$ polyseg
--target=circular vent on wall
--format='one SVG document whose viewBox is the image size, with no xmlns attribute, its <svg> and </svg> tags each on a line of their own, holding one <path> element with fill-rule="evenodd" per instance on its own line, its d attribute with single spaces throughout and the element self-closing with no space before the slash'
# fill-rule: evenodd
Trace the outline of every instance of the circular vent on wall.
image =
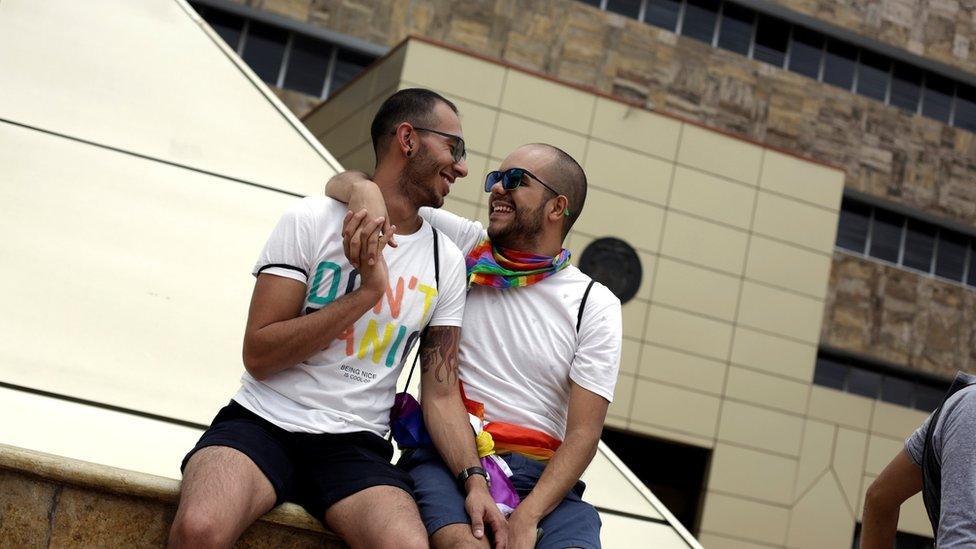
<svg viewBox="0 0 976 549">
<path fill-rule="evenodd" d="M 605 285 L 620 299 L 621 303 L 625 303 L 634 297 L 640 285 L 642 277 L 642 267 L 636 251 L 627 243 L 619 239 L 611 237 L 605 237 L 594 241 L 586 247 L 581 256 L 578 265 L 579 269 L 597 281 Z"/>
</svg>

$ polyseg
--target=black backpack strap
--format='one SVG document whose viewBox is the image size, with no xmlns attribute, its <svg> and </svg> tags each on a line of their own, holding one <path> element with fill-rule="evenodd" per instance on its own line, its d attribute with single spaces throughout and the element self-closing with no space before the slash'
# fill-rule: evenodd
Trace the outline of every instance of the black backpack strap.
<svg viewBox="0 0 976 549">
<path fill-rule="evenodd" d="M 959 372 L 946 393 L 940 405 L 932 414 L 926 430 L 922 460 L 923 502 L 935 536 L 937 537 L 941 512 L 941 465 L 932 447 L 935 428 L 940 417 L 946 401 L 954 394 L 964 388 L 976 384 L 976 376 Z"/>
<path fill-rule="evenodd" d="M 439 290 L 439 249 L 438 232 L 432 225 L 433 241 L 434 247 L 433 251 L 435 272 L 435 288 Z M 407 381 L 404 387 L 404 392 L 408 388 L 419 359 L 419 351 L 415 356 L 413 363 L 409 372 Z M 421 343 L 425 339 L 427 332 L 427 325 L 422 330 L 419 340 Z"/>
<path fill-rule="evenodd" d="M 581 324 L 584 310 L 587 299 L 591 289 L 595 282 L 596 281 L 591 279 L 583 295 L 579 308 L 578 312 L 578 316 L 576 326 L 576 331 L 578 334 L 581 326 Z"/>
</svg>

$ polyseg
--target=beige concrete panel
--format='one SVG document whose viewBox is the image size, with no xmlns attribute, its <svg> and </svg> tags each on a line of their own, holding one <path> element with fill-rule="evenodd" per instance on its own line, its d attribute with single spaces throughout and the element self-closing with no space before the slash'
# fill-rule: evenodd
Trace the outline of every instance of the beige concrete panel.
<svg viewBox="0 0 976 549">
<path fill-rule="evenodd" d="M 630 421 L 623 417 L 608 414 L 603 424 L 607 427 L 615 428 L 621 430 L 627 430 L 630 425 Z"/>
<path fill-rule="evenodd" d="M 794 456 L 798 455 L 802 434 L 803 419 L 799 416 L 787 414 L 732 401 L 726 400 L 723 407 L 718 434 L 719 441 L 731 442 L 769 451 Z M 790 490 L 792 490 L 793 476 L 790 480 Z"/>
<path fill-rule="evenodd" d="M 580 135 L 563 130 L 538 122 L 505 112 L 501 112 L 498 121 L 490 151 L 491 155 L 500 158 L 504 158 L 518 147 L 525 144 L 541 142 L 556 146 L 564 151 L 578 161 L 585 158 L 586 138 Z"/>
<path fill-rule="evenodd" d="M 384 63 L 379 66 L 365 72 L 359 77 L 312 111 L 302 122 L 314 135 L 319 136 L 326 134 L 346 118 L 362 110 L 375 99 L 371 91 L 376 78 L 376 71 L 387 65 Z M 398 82 L 390 83 L 384 91 L 386 96 L 392 94 Z"/>
<path fill-rule="evenodd" d="M 472 203 L 477 204 L 488 195 L 484 191 L 484 179 L 486 174 L 489 170 L 488 168 L 489 158 L 479 153 L 469 151 L 467 156 L 466 163 L 468 170 L 468 175 L 463 178 L 457 179 L 451 187 L 450 197 L 460 198 Z"/>
<path fill-rule="evenodd" d="M 621 351 L 620 368 L 619 370 L 621 374 L 637 375 L 639 370 L 641 347 L 641 340 L 635 339 L 625 337 L 622 341 Z"/>
<path fill-rule="evenodd" d="M 588 134 L 596 96 L 576 89 L 518 71 L 509 69 L 507 73 L 507 82 L 502 93 L 501 108 L 506 111 L 584 134 Z"/>
<path fill-rule="evenodd" d="M 838 219 L 838 214 L 823 209 L 759 190 L 753 229 L 756 233 L 805 246 L 830 255 L 834 248 Z"/>
<path fill-rule="evenodd" d="M 677 149 L 682 123 L 674 119 L 661 116 L 639 108 L 608 99 L 597 97 L 593 125 L 591 136 L 650 154 L 666 160 L 672 160 L 676 157 Z"/>
<path fill-rule="evenodd" d="M 657 255 L 637 250 L 638 257 L 641 263 L 642 272 L 641 283 L 638 290 L 637 296 L 646 299 L 650 299 L 654 286 L 653 280 L 656 270 L 656 265 L 659 260 Z M 578 248 L 581 254 L 583 248 Z"/>
<path fill-rule="evenodd" d="M 932 537 L 932 528 L 925 510 L 921 491 L 914 496 L 905 501 L 900 508 L 898 526 L 897 530 L 927 537 Z M 869 484 L 865 483 L 865 489 Z"/>
<path fill-rule="evenodd" d="M 717 397 L 664 385 L 654 382 L 638 379 L 631 415 L 632 421 L 637 420 L 659 426 L 668 428 L 703 437 L 713 437 L 719 410 L 719 401 Z"/>
<path fill-rule="evenodd" d="M 666 255 L 736 275 L 741 275 L 746 253 L 747 233 L 705 221 L 669 210 L 667 215 L 661 252 Z"/>
<path fill-rule="evenodd" d="M 721 360 L 726 360 L 732 331 L 732 324 L 710 319 L 652 304 L 646 327 L 644 340 L 673 348 L 683 349 Z"/>
<path fill-rule="evenodd" d="M 714 438 L 698 436 L 654 425 L 638 420 L 630 421 L 629 430 L 634 433 L 646 435 L 669 441 L 685 444 L 702 448 L 712 448 L 715 443 Z"/>
<path fill-rule="evenodd" d="M 584 167 L 590 188 L 597 187 L 626 194 L 661 205 L 666 205 L 674 167 L 673 163 L 594 140 L 589 140 Z"/>
<path fill-rule="evenodd" d="M 580 479 L 587 484 L 585 495 L 587 502 L 599 507 L 630 513 L 643 517 L 658 519 L 665 518 L 651 504 L 639 488 L 631 483 L 630 479 L 618 469 L 616 463 L 609 458 L 604 452 L 613 452 L 609 448 L 605 447 L 597 451 L 593 459 L 584 472 Z"/>
<path fill-rule="evenodd" d="M 833 454 L 833 449 L 837 426 L 813 420 L 806 419 L 798 465 L 796 482 L 794 494 L 803 494 L 830 467 Z"/>
<path fill-rule="evenodd" d="M 702 533 L 697 538 L 700 543 L 705 547 L 709 549 L 757 549 L 757 542 L 749 542 L 710 533 Z"/>
<path fill-rule="evenodd" d="M 800 159 L 783 153 L 766 149 L 760 183 L 761 188 L 785 194 L 801 200 L 809 201 L 834 210 L 839 209 L 844 184 L 844 171 Z"/>
<path fill-rule="evenodd" d="M 643 350 L 639 373 L 643 377 L 650 378 L 668 383 L 719 395 L 721 394 L 725 375 L 726 366 L 724 362 L 700 357 L 650 344 L 645 344 Z"/>
<path fill-rule="evenodd" d="M 879 400 L 875 402 L 874 412 L 871 425 L 871 432 L 896 438 L 905 439 L 915 431 L 925 420 L 929 414 L 918 410 L 885 402 Z"/>
<path fill-rule="evenodd" d="M 723 534 L 745 540 L 753 540 L 760 543 L 782 545 L 785 540 L 789 513 L 788 509 L 780 506 L 770 505 L 719 493 L 707 492 L 700 531 L 707 533 Z"/>
<path fill-rule="evenodd" d="M 499 111 L 454 95 L 446 95 L 458 108 L 462 131 L 466 149 L 470 157 L 472 151 L 486 158 L 491 148 L 491 141 Z M 482 182 L 484 173 L 480 174 Z"/>
<path fill-rule="evenodd" d="M 746 274 L 747 278 L 790 289 L 825 300 L 832 257 L 765 238 L 754 234 L 750 240 Z"/>
<path fill-rule="evenodd" d="M 372 145 L 368 142 L 364 142 L 357 148 L 337 157 L 344 167 L 349 170 L 355 170 L 362 171 L 366 173 L 372 173 L 375 166 L 375 159 Z M 325 184 L 321 185 L 324 189 Z"/>
<path fill-rule="evenodd" d="M 832 475 L 824 475 L 803 497 L 793 509 L 789 528 L 788 547 L 817 549 L 846 547 L 850 545 L 855 524 L 854 518 L 840 488 Z"/>
<path fill-rule="evenodd" d="M 453 95 L 494 107 L 499 104 L 505 79 L 505 67 L 420 41 L 411 41 L 405 46 L 407 50 L 401 79 L 419 84 L 439 92 Z"/>
<path fill-rule="evenodd" d="M 678 162 L 684 165 L 701 169 L 705 171 L 734 179 L 752 185 L 757 185 L 763 153 L 762 147 L 717 132 L 686 123 L 683 129 L 678 155 Z"/>
<path fill-rule="evenodd" d="M 391 52 L 384 58 L 382 62 L 370 68 L 370 71 L 373 75 L 368 97 L 372 100 L 378 98 L 385 98 L 392 93 L 392 88 L 398 88 L 401 83 L 403 72 L 403 66 L 405 62 L 408 50 L 408 47 L 402 47 Z"/>
<path fill-rule="evenodd" d="M 812 418 L 864 430 L 868 429 L 874 400 L 815 385 L 811 387 L 809 405 L 807 415 Z"/>
<path fill-rule="evenodd" d="M 657 250 L 659 244 L 664 210 L 660 207 L 628 199 L 596 188 L 589 188 L 584 211 L 575 224 L 574 229 L 594 237 L 614 236 L 641 250 L 653 252 Z"/>
<path fill-rule="evenodd" d="M 802 343 L 749 329 L 736 325 L 731 359 L 733 363 L 739 364 L 790 377 L 809 383 L 812 378 L 817 352 L 816 345 Z"/>
<path fill-rule="evenodd" d="M 855 431 L 843 428 L 838 428 L 836 437 L 836 441 L 832 463 L 832 467 L 840 483 L 841 488 L 851 508 L 855 510 L 855 515 L 859 514 L 857 510 L 860 494 L 862 490 L 861 482 L 863 473 L 865 455 L 867 447 L 867 434 L 860 431 Z"/>
<path fill-rule="evenodd" d="M 667 259 L 661 258 L 658 264 L 655 287 L 652 294 L 652 301 L 669 305 L 693 312 L 730 321 L 734 320 L 739 291 L 740 279 L 734 276 L 723 274 Z"/>
<path fill-rule="evenodd" d="M 736 226 L 745 229 L 750 227 L 755 199 L 756 188 L 727 180 L 704 172 L 678 165 L 675 169 L 674 178 L 670 196 L 669 207 L 680 211 L 697 215 L 711 220 Z"/>
<path fill-rule="evenodd" d="M 642 338 L 646 321 L 646 317 L 648 308 L 648 304 L 640 300 L 634 299 L 622 305 L 623 333 L 625 336 L 637 339 Z"/>
<path fill-rule="evenodd" d="M 479 209 L 478 205 L 459 198 L 454 198 L 450 194 L 445 201 L 444 208 L 448 211 L 465 218 L 470 219 L 474 219 L 478 216 Z"/>
<path fill-rule="evenodd" d="M 665 549 L 685 549 L 689 546 L 674 529 L 667 525 L 606 513 L 601 515 L 602 527 L 600 531 L 601 544 L 605 547 L 610 547 L 624 549 L 630 548 L 635 549 L 650 547 Z"/>
<path fill-rule="evenodd" d="M 904 451 L 904 440 L 896 439 L 871 434 L 869 437 L 867 452 L 867 457 L 865 463 L 865 473 L 873 475 L 878 475 L 898 453 Z"/>
<path fill-rule="evenodd" d="M 618 377 L 614 392 L 614 397 L 609 407 L 608 414 L 624 419 L 629 418 L 634 386 L 636 380 L 635 376 L 628 374 L 620 373 Z"/>
<path fill-rule="evenodd" d="M 785 505 L 792 503 L 793 486 L 797 464 L 796 460 L 769 454 L 761 451 L 742 448 L 725 444 L 721 440 L 715 445 L 708 481 L 708 490 L 716 490 L 770 503 Z M 728 402 L 723 411 L 723 421 L 727 414 Z"/>
<path fill-rule="evenodd" d="M 759 404 L 799 414 L 805 414 L 808 400 L 809 388 L 808 384 L 762 373 L 735 366 L 730 366 L 725 392 L 727 397 L 752 403 Z"/>
<path fill-rule="evenodd" d="M 324 134 L 315 134 L 321 143 L 338 157 L 344 156 L 354 150 L 371 142 L 369 126 L 375 113 L 368 107 L 359 110 L 331 128 Z"/>
<path fill-rule="evenodd" d="M 739 306 L 738 324 L 796 338 L 814 344 L 818 343 L 824 305 L 823 301 L 758 284 L 747 280 L 743 284 L 741 299 Z"/>
</svg>

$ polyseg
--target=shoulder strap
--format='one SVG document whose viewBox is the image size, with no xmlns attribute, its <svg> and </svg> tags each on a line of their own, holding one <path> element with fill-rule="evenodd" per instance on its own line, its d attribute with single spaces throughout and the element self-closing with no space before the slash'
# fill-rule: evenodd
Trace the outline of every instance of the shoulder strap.
<svg viewBox="0 0 976 549">
<path fill-rule="evenodd" d="M 433 251 L 435 274 L 435 288 L 439 289 L 439 248 L 438 233 L 436 229 L 431 225 L 434 246 Z M 419 353 L 417 353 L 414 360 L 408 375 L 407 381 L 404 387 L 405 392 L 408 388 L 419 359 Z M 422 330 L 419 340 L 421 342 L 425 339 L 427 332 L 427 325 Z"/>
<path fill-rule="evenodd" d="M 576 332 L 578 333 L 580 329 L 584 310 L 587 299 L 591 289 L 595 282 L 596 281 L 591 279 L 584 293 L 579 307 L 576 328 Z"/>
</svg>

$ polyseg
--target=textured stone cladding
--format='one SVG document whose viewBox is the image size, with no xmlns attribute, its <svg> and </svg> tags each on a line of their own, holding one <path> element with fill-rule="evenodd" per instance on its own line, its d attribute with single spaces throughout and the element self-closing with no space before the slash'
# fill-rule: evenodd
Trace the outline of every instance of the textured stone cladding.
<svg viewBox="0 0 976 549">
<path fill-rule="evenodd" d="M 381 44 L 394 45 L 412 32 L 577 84 L 584 85 L 657 110 L 681 116 L 844 168 L 848 187 L 976 226 L 976 135 L 920 116 L 909 116 L 898 109 L 741 56 L 615 14 L 603 12 L 571 0 L 501 0 L 486 2 L 359 0 L 247 0 L 250 5 Z M 972 23 L 973 7 L 961 2 L 923 2 L 930 13 L 956 12 Z M 849 20 L 856 13 L 875 13 L 874 2 L 857 2 L 846 11 L 833 7 Z M 287 97 L 286 102 L 300 114 L 307 111 L 308 101 Z M 795 1 L 797 9 L 812 2 Z M 901 6 L 905 1 L 877 3 Z"/>
<path fill-rule="evenodd" d="M 976 72 L 976 1 L 966 0 L 773 0 L 779 4 L 796 11 L 850 30 L 858 34 L 964 70 L 971 73 Z"/>
<path fill-rule="evenodd" d="M 835 252 L 832 267 L 821 340 L 824 344 L 856 351 L 882 359 L 949 378 L 958 370 L 976 371 L 976 293 L 959 285 L 912 273 L 902 269 L 841 252 Z"/>
</svg>

